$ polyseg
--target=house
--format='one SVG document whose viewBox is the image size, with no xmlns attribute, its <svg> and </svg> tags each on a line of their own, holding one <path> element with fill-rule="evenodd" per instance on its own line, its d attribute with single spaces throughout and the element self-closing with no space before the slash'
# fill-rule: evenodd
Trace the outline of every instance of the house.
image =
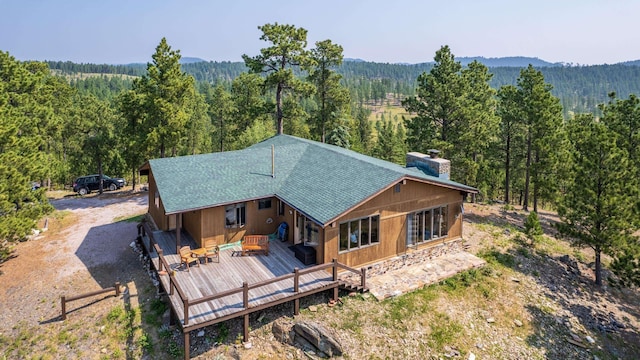
<svg viewBox="0 0 640 360">
<path fill-rule="evenodd" d="M 277 135 L 243 150 L 151 160 L 141 168 L 141 173 L 149 176 L 149 213 L 159 229 L 167 231 L 177 229 L 184 230 L 200 245 L 211 239 L 220 245 L 238 242 L 245 235 L 275 233 L 280 223 L 288 223 L 288 231 L 284 240 L 309 250 L 312 262 L 323 264 L 335 260 L 352 267 L 375 266 L 383 261 L 427 254 L 433 249 L 442 249 L 461 241 L 463 204 L 466 195 L 478 190 L 449 179 L 449 161 L 437 157 L 437 152 L 427 155 L 416 153 L 407 154 L 407 168 L 331 145 L 286 135 Z"/>
</svg>

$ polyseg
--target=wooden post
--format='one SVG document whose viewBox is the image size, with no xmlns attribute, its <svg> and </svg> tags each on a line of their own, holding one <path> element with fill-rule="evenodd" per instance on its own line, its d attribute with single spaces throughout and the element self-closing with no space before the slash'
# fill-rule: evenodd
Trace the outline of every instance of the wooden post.
<svg viewBox="0 0 640 360">
<path fill-rule="evenodd" d="M 117 298 L 120 294 L 120 282 L 116 282 L 114 285 L 115 291 L 115 295 Z"/>
<path fill-rule="evenodd" d="M 66 300 L 65 296 L 61 296 L 61 306 L 62 316 L 61 314 L 62 320 L 66 320 Z"/>
<path fill-rule="evenodd" d="M 338 268 L 337 266 L 338 262 L 336 258 L 334 258 L 333 261 L 333 266 L 332 270 L 333 274 L 333 280 L 335 283 L 338 279 Z M 339 290 L 339 289 L 336 285 L 333 289 L 333 300 L 336 301 L 338 300 Z"/>
<path fill-rule="evenodd" d="M 299 268 L 295 267 L 294 270 L 294 287 L 293 291 L 297 294 L 299 291 Z M 300 305 L 300 300 L 301 299 L 297 298 L 294 301 L 294 315 L 299 315 Z"/>
<path fill-rule="evenodd" d="M 179 250 L 181 246 L 181 231 L 182 223 L 181 225 L 182 219 L 182 215 L 183 214 L 180 213 L 176 214 L 176 253 L 179 254 Z"/>
<path fill-rule="evenodd" d="M 189 301 L 188 299 L 184 299 L 183 301 L 184 309 L 184 324 L 185 326 L 188 325 L 189 313 Z"/>
<path fill-rule="evenodd" d="M 189 331 L 185 331 L 187 332 L 184 332 L 184 359 L 187 360 L 190 358 L 190 340 Z"/>
<path fill-rule="evenodd" d="M 244 309 L 248 309 L 249 308 L 248 293 L 248 284 L 245 280 L 245 282 L 243 282 L 243 305 Z"/>
<path fill-rule="evenodd" d="M 363 289 L 366 288 L 366 268 L 362 267 L 364 268 L 361 268 L 361 285 Z"/>
<path fill-rule="evenodd" d="M 248 313 L 244 315 L 243 324 L 243 341 L 246 342 L 249 340 L 249 315 Z M 249 308 L 248 293 L 248 284 L 245 280 L 245 282 L 243 282 L 243 305 L 245 309 L 245 310 Z"/>
<path fill-rule="evenodd" d="M 333 281 L 337 281 L 338 280 L 337 271 L 337 260 L 335 257 L 332 261 L 333 265 L 332 270 Z"/>
<path fill-rule="evenodd" d="M 163 269 L 162 259 L 163 255 L 163 250 L 161 249 L 159 249 L 158 254 L 158 271 L 162 271 Z"/>
</svg>

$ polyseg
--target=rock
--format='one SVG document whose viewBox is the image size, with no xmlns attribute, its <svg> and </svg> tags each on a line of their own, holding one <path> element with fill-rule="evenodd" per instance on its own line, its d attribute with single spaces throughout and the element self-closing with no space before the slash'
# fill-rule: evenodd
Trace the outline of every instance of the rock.
<svg viewBox="0 0 640 360">
<path fill-rule="evenodd" d="M 476 343 L 476 347 L 479 349 L 483 349 L 484 347 L 485 346 L 481 343 Z"/>
<path fill-rule="evenodd" d="M 205 335 L 205 331 L 203 330 L 201 330 L 197 333 L 197 337 L 203 337 Z"/>
<path fill-rule="evenodd" d="M 243 345 L 246 350 L 247 348 L 247 350 L 252 348 L 252 343 L 250 342 L 245 342 Z"/>
<path fill-rule="evenodd" d="M 264 320 L 265 314 L 266 313 L 261 313 L 258 318 L 257 321 L 260 323 Z"/>
<path fill-rule="evenodd" d="M 595 343 L 595 341 L 592 337 L 588 336 L 586 336 L 586 339 L 588 343 L 593 344 Z"/>
<path fill-rule="evenodd" d="M 475 360 L 476 358 L 475 354 L 471 352 L 470 352 L 468 357 L 467 360 Z"/>
<path fill-rule="evenodd" d="M 101 351 L 101 353 L 106 354 L 107 353 L 107 349 L 106 348 L 102 348 Z"/>
<path fill-rule="evenodd" d="M 308 308 L 310 312 L 316 312 L 318 311 L 318 307 L 314 305 L 310 305 L 312 306 L 308 306 L 310 307 Z"/>
<path fill-rule="evenodd" d="M 273 323 L 272 328 L 272 332 L 275 338 L 279 341 L 283 343 L 287 343 L 291 344 L 293 340 L 291 336 L 292 330 L 292 325 L 289 323 L 280 319 L 278 319 Z"/>
<path fill-rule="evenodd" d="M 299 336 L 310 343 L 320 351 L 330 357 L 333 356 L 341 356 L 343 352 L 341 344 L 337 340 L 332 333 L 330 333 L 328 329 L 319 324 L 304 321 L 296 323 L 293 327 L 293 330 L 296 335 L 296 339 Z"/>
<path fill-rule="evenodd" d="M 512 276 L 511 281 L 518 283 L 520 282 L 520 279 L 513 277 Z"/>
<path fill-rule="evenodd" d="M 520 320 L 516 319 L 515 318 L 514 323 L 517 327 L 522 327 L 523 325 L 523 324 Z"/>
<path fill-rule="evenodd" d="M 495 319 L 492 317 L 490 317 L 486 319 L 487 323 L 495 323 Z"/>
<path fill-rule="evenodd" d="M 99 330 L 100 333 L 104 333 L 105 329 L 105 326 L 104 325 L 100 327 Z"/>
</svg>

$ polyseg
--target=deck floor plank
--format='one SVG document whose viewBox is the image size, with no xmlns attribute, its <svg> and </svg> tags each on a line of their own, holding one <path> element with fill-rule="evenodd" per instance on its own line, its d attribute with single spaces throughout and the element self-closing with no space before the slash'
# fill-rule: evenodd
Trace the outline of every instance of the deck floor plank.
<svg viewBox="0 0 640 360">
<path fill-rule="evenodd" d="M 244 281 L 250 285 L 284 275 L 293 273 L 295 267 L 303 270 L 306 266 L 296 259 L 287 242 L 271 241 L 268 256 L 261 253 L 239 256 L 240 247 L 233 247 L 220 252 L 219 263 L 215 262 L 203 263 L 199 266 L 191 265 L 188 272 L 180 263 L 180 259 L 176 252 L 176 243 L 175 232 L 156 231 L 151 235 L 163 251 L 163 255 L 175 274 L 176 280 L 188 299 L 192 300 L 233 289 L 241 288 Z M 244 311 L 242 292 L 229 296 L 204 303 L 189 306 L 189 327 Z M 295 295 L 293 291 L 293 278 L 249 290 L 249 307 L 260 306 Z M 306 292 L 328 287 L 333 283 L 329 271 L 321 271 L 299 276 L 299 292 Z M 173 295 L 169 296 L 172 307 L 179 321 L 184 324 L 184 306 L 176 290 Z M 181 235 L 181 245 L 188 245 L 192 248 L 196 247 L 195 242 L 184 231 Z M 169 275 L 161 275 L 160 280 L 165 290 L 169 291 Z M 154 251 L 148 251 L 156 270 L 158 266 L 158 255 Z M 143 243 L 150 250 L 149 241 L 146 237 Z"/>
</svg>

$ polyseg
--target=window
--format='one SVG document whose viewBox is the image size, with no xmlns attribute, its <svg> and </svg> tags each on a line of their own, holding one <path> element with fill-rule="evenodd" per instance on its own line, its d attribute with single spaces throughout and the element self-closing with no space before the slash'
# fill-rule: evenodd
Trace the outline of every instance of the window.
<svg viewBox="0 0 640 360">
<path fill-rule="evenodd" d="M 159 208 L 160 204 L 159 199 L 159 195 L 157 189 L 154 192 L 154 203 L 156 208 Z"/>
<path fill-rule="evenodd" d="M 448 232 L 447 215 L 447 206 L 443 206 L 441 207 L 420 211 L 413 213 L 407 215 L 407 245 L 413 245 L 426 242 L 447 236 Z"/>
<path fill-rule="evenodd" d="M 244 226 L 246 221 L 245 216 L 245 203 L 230 205 L 225 207 L 225 227 L 240 227 Z"/>
<path fill-rule="evenodd" d="M 394 187 L 394 192 L 396 193 L 400 193 L 401 191 L 401 184 L 396 184 Z"/>
<path fill-rule="evenodd" d="M 285 205 L 283 201 L 279 200 L 277 202 L 277 215 L 280 216 L 284 216 L 285 212 Z"/>
<path fill-rule="evenodd" d="M 271 199 L 263 199 L 258 201 L 258 208 L 259 210 L 272 208 L 271 207 Z"/>
<path fill-rule="evenodd" d="M 379 215 L 358 219 L 356 219 L 340 224 L 339 239 L 340 247 L 339 251 L 349 251 L 379 243 L 379 238 L 378 234 L 379 226 Z"/>
</svg>

